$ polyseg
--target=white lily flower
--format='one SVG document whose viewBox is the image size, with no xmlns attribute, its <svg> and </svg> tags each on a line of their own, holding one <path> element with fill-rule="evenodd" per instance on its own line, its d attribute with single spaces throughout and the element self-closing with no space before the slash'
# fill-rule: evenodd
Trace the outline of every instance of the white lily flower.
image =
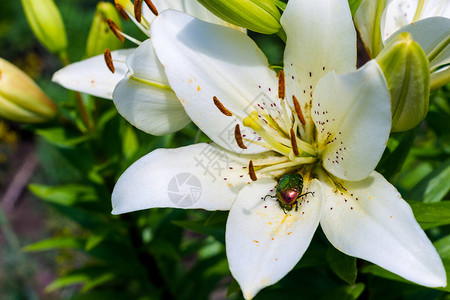
<svg viewBox="0 0 450 300">
<path fill-rule="evenodd" d="M 216 144 L 198 144 L 177 149 L 161 149 L 153 151 L 133 164 L 119 179 L 112 194 L 113 214 L 157 207 L 198 208 L 209 210 L 230 210 L 226 228 L 226 247 L 230 270 L 240 285 L 246 299 L 251 299 L 263 288 L 280 280 L 297 264 L 307 248 L 319 223 L 330 242 L 343 253 L 367 260 L 418 284 L 433 287 L 446 286 L 446 275 L 443 265 L 435 249 L 416 221 L 410 208 L 393 186 L 374 170 L 385 148 L 391 127 L 390 97 L 384 76 L 375 60 L 356 71 L 356 37 L 347 0 L 290 0 L 281 20 L 287 35 L 284 68 L 279 77 L 268 66 L 267 59 L 252 40 L 238 31 L 201 21 L 179 12 L 168 10 L 155 19 L 151 28 L 152 40 L 156 52 L 165 69 L 167 80 L 189 116 Z M 277 180 L 297 178 L 295 186 L 281 187 Z"/>
<path fill-rule="evenodd" d="M 135 48 L 113 51 L 111 53 L 111 65 L 115 68 L 114 73 L 105 63 L 105 55 L 100 55 L 66 66 L 54 74 L 52 80 L 66 88 L 106 99 L 113 99 L 120 114 L 132 124 L 143 131 L 155 135 L 162 135 L 177 131 L 187 125 L 190 121 L 172 90 L 169 86 L 161 65 L 155 54 L 149 38 L 143 43 L 119 31 L 118 34 L 127 38 L 138 45 L 142 45 L 142 49 Z M 245 32 L 245 30 L 228 23 L 215 16 L 195 0 L 153 0 L 153 4 L 157 12 L 161 12 L 167 9 L 173 9 L 186 12 L 202 20 L 230 27 Z M 141 21 L 136 20 L 132 3 L 128 0 L 116 0 L 116 5 L 121 8 L 143 33 L 150 37 L 150 25 L 155 17 L 155 15 L 146 4 L 142 4 Z M 137 65 L 133 62 L 147 51 L 150 58 L 143 66 L 141 59 Z M 135 114 L 138 110 L 146 113 L 145 118 L 140 118 Z"/>
</svg>

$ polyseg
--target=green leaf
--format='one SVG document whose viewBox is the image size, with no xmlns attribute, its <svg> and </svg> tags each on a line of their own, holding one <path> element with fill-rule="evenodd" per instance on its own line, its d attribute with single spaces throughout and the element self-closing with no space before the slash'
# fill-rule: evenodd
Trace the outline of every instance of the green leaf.
<svg viewBox="0 0 450 300">
<path fill-rule="evenodd" d="M 92 186 L 87 186 L 74 184 L 70 184 L 57 186 L 49 186 L 34 184 L 30 184 L 28 187 L 33 194 L 39 198 L 48 202 L 57 203 L 63 205 L 69 206 L 73 205 L 78 202 L 94 202 L 98 199 Z"/>
<path fill-rule="evenodd" d="M 225 230 L 223 226 L 219 224 L 218 225 L 210 226 L 205 226 L 203 221 L 183 221 L 175 220 L 177 221 L 172 221 L 172 223 L 180 227 L 208 236 L 212 236 L 218 240 L 220 241 L 224 241 Z"/>
<path fill-rule="evenodd" d="M 426 203 L 430 203 L 437 202 L 441 201 L 444 197 L 450 190 L 450 158 L 444 162 L 435 170 L 430 174 L 423 179 L 418 185 L 404 196 L 408 199 L 422 201 Z"/>
<path fill-rule="evenodd" d="M 367 273 L 383 278 L 411 284 L 416 285 L 416 284 L 405 279 L 380 267 L 376 265 L 369 265 L 361 269 L 361 273 L 367 274 Z M 442 288 L 435 288 L 438 290 L 446 291 L 450 291 L 450 287 L 448 284 L 446 287 Z M 448 269 L 447 270 L 447 280 L 449 280 L 449 274 L 450 276 Z"/>
<path fill-rule="evenodd" d="M 446 259 L 450 260 L 450 235 L 447 236 L 442 238 L 435 242 L 434 245 L 435 246 L 437 251 L 442 259 Z"/>
<path fill-rule="evenodd" d="M 123 133 L 123 137 L 122 150 L 124 155 L 127 160 L 130 160 L 137 152 L 139 148 L 139 144 L 136 133 L 135 132 L 132 126 L 128 125 L 127 124 L 124 128 Z"/>
<path fill-rule="evenodd" d="M 413 144 L 417 131 L 417 126 L 416 128 L 407 132 L 397 133 L 392 135 L 388 142 L 388 146 L 385 151 L 385 152 L 376 169 L 388 180 L 398 173 L 403 165 L 406 158 Z"/>
<path fill-rule="evenodd" d="M 72 148 L 81 143 L 84 142 L 90 138 L 89 136 L 79 136 L 77 133 L 68 131 L 68 129 L 63 127 L 49 127 L 51 128 L 40 129 L 36 129 L 36 133 L 41 136 L 50 143 L 60 147 L 67 148 Z"/>
<path fill-rule="evenodd" d="M 92 236 L 91 234 L 87 240 L 85 248 L 87 252 L 94 248 L 103 241 L 105 237 L 104 235 L 92 234 Z"/>
<path fill-rule="evenodd" d="M 320 300 L 332 300 L 336 299 L 343 300 L 353 300 L 358 299 L 358 298 L 364 290 L 365 289 L 365 285 L 363 283 L 359 283 L 354 285 L 348 286 L 341 286 L 327 293 L 321 297 L 320 296 Z"/>
<path fill-rule="evenodd" d="M 411 207 L 413 211 L 415 217 L 417 221 L 423 229 L 428 229 L 450 224 L 450 201 L 446 201 L 435 203 L 426 203 L 414 201 L 408 201 L 408 203 Z"/>
<path fill-rule="evenodd" d="M 228 288 L 226 296 L 228 298 L 232 295 L 240 291 L 240 287 L 237 281 L 233 279 Z"/>
<path fill-rule="evenodd" d="M 350 8 L 352 16 L 355 14 L 360 5 L 362 1 L 363 0 L 348 0 L 348 1 Z"/>
<path fill-rule="evenodd" d="M 36 242 L 32 244 L 28 245 L 23 248 L 23 251 L 27 252 L 31 252 L 44 251 L 56 249 L 83 249 L 85 241 L 83 239 L 72 237 L 58 237 L 56 238 L 52 238 Z"/>
<path fill-rule="evenodd" d="M 354 285 L 356 280 L 357 275 L 356 258 L 354 257 L 348 256 L 333 247 L 329 247 L 326 253 L 326 259 L 334 273 L 340 278 L 346 282 L 350 285 Z"/>
</svg>

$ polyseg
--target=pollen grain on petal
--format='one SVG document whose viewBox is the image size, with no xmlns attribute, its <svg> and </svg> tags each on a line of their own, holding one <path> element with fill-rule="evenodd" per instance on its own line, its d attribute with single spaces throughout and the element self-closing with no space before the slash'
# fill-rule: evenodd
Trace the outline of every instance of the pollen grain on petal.
<svg viewBox="0 0 450 300">
<path fill-rule="evenodd" d="M 155 16 L 159 16 L 157 15 L 159 14 L 157 9 L 154 4 L 153 4 L 151 0 L 144 0 L 144 1 L 149 9 L 150 9 Z"/>
<path fill-rule="evenodd" d="M 246 145 L 243 142 L 242 136 L 241 133 L 239 124 L 236 124 L 235 129 L 235 139 L 238 145 L 241 149 L 247 149 Z"/>
<path fill-rule="evenodd" d="M 294 130 L 291 127 L 290 132 L 291 145 L 294 153 L 297 157 L 299 154 L 299 153 L 296 137 Z"/>
<path fill-rule="evenodd" d="M 285 97 L 285 78 L 283 70 L 280 70 L 279 74 L 278 83 L 278 98 L 280 99 L 284 99 Z"/>
<path fill-rule="evenodd" d="M 121 33 L 117 25 L 111 19 L 107 19 L 107 23 L 112 32 L 113 32 L 120 41 L 124 42 L 125 40 L 125 38 Z"/>
<path fill-rule="evenodd" d="M 257 179 L 257 177 L 254 169 L 252 160 L 250 160 L 249 165 L 249 175 L 252 181 L 256 181 Z"/>
<path fill-rule="evenodd" d="M 106 48 L 104 52 L 104 56 L 105 62 L 109 70 L 113 73 L 115 73 L 115 68 L 113 62 L 111 53 L 110 49 Z"/>
<path fill-rule="evenodd" d="M 215 105 L 220 111 L 221 112 L 225 115 L 228 116 L 232 116 L 232 114 L 229 110 L 224 107 L 224 105 L 220 102 L 216 96 L 213 96 L 213 100 Z"/>
<path fill-rule="evenodd" d="M 302 125 L 305 125 L 306 123 L 306 121 L 304 117 L 302 112 L 301 107 L 295 95 L 292 95 L 293 102 L 296 113 Z"/>
<path fill-rule="evenodd" d="M 142 19 L 142 0 L 134 0 L 134 11 L 135 17 L 137 22 L 140 23 Z"/>
</svg>

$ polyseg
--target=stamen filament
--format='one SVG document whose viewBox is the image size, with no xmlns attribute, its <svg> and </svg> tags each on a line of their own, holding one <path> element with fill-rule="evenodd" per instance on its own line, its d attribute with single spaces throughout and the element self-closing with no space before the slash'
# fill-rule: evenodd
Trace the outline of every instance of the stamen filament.
<svg viewBox="0 0 450 300">
<path fill-rule="evenodd" d="M 271 135 L 267 133 L 265 129 L 264 129 L 256 111 L 253 111 L 250 115 L 243 120 L 243 125 L 252 129 L 263 139 L 278 152 L 285 155 L 288 155 L 290 151 L 290 148 L 283 145 L 274 139 L 274 136 Z M 274 135 L 278 137 L 280 136 L 276 135 Z"/>
<path fill-rule="evenodd" d="M 162 84 L 157 82 L 151 81 L 150 80 L 139 77 L 133 74 L 134 75 L 130 75 L 129 78 L 138 82 L 142 83 L 158 88 L 170 91 L 172 91 L 171 87 L 167 85 Z"/>
<path fill-rule="evenodd" d="M 277 164 L 281 163 L 286 162 L 289 160 L 286 156 L 280 156 L 278 157 L 271 157 L 253 160 L 253 165 L 257 167 L 257 168 L 266 165 L 270 165 Z"/>
<path fill-rule="evenodd" d="M 297 157 L 292 161 L 284 163 L 282 163 L 274 165 L 260 169 L 258 172 L 270 172 L 276 170 L 292 167 L 304 164 L 310 164 L 314 163 L 317 159 L 314 157 Z"/>
</svg>

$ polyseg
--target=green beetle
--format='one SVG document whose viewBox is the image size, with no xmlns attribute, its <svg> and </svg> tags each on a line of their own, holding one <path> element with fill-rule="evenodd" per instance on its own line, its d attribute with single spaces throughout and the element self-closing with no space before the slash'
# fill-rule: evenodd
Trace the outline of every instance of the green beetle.
<svg viewBox="0 0 450 300">
<path fill-rule="evenodd" d="M 298 199 L 308 194 L 314 194 L 311 192 L 301 194 L 303 189 L 303 177 L 298 174 L 284 174 L 279 180 L 276 189 L 276 196 L 268 195 L 264 196 L 264 200 L 268 197 L 275 198 L 284 212 L 292 210 L 295 205 L 295 211 L 298 211 Z"/>
</svg>

